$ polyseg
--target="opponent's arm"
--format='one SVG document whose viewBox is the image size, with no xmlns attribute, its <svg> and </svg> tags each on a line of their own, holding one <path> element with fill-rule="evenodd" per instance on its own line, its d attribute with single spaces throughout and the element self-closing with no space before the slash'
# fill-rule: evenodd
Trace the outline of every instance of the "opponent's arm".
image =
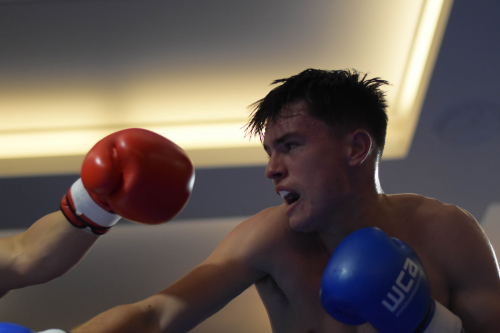
<svg viewBox="0 0 500 333">
<path fill-rule="evenodd" d="M 85 158 L 81 170 L 81 177 L 71 187 L 61 202 L 61 211 L 46 216 L 35 223 L 26 231 L 20 234 L 0 240 L 0 297 L 10 290 L 30 285 L 46 282 L 63 274 L 70 269 L 82 258 L 97 239 L 97 235 L 105 234 L 121 217 L 141 223 L 154 224 L 166 222 L 176 215 L 185 205 L 190 195 L 193 181 L 193 166 L 183 150 L 172 142 L 156 133 L 141 129 L 128 129 L 111 134 L 100 141 L 92 148 Z"/>
<path fill-rule="evenodd" d="M 59 211 L 47 215 L 38 220 L 27 230 L 19 234 L 9 237 L 0 240 L 0 273 L 2 277 L 0 285 L 0 296 L 4 295 L 10 290 L 49 281 L 63 274 L 72 268 L 87 252 L 99 237 L 78 229 L 69 224 L 63 214 Z"/>
<path fill-rule="evenodd" d="M 451 282 L 450 309 L 461 317 L 466 333 L 489 333 L 500 332 L 500 281 L 498 265 L 490 243 L 480 226 L 468 212 L 456 210 L 453 214 L 454 226 L 448 230 L 445 244 L 442 248 L 449 251 L 448 259 L 446 268 Z"/>
</svg>

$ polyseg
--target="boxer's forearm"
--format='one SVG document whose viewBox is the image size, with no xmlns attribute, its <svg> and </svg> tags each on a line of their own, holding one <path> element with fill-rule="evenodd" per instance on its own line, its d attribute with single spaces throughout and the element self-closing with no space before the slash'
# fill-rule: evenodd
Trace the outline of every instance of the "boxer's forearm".
<svg viewBox="0 0 500 333">
<path fill-rule="evenodd" d="M 22 256 L 27 271 L 26 275 L 31 280 L 29 284 L 43 283 L 64 274 L 81 260 L 99 237 L 86 232 L 71 225 L 62 214 L 58 211 L 43 217 L 32 225 L 27 231 L 22 234 L 24 248 Z"/>
<path fill-rule="evenodd" d="M 161 332 L 157 318 L 153 311 L 146 310 L 137 304 L 131 304 L 127 305 L 122 305 L 111 309 L 95 317 L 86 323 L 71 330 L 71 333 L 135 333 L 139 332 L 144 333 L 159 333 Z"/>
<path fill-rule="evenodd" d="M 36 284 L 44 283 L 60 276 L 69 270 L 79 262 L 99 237 L 73 227 L 59 211 L 45 216 L 38 220 L 27 230 L 22 233 L 2 240 L 4 258 L 8 256 L 12 259 L 0 261 L 0 269 L 2 273 L 2 282 L 1 289 L 6 291 Z"/>
</svg>

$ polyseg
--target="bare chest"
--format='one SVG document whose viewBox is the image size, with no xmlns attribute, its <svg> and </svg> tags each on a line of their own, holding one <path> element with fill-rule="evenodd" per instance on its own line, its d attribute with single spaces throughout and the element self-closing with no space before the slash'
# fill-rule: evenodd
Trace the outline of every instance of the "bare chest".
<svg viewBox="0 0 500 333">
<path fill-rule="evenodd" d="M 368 323 L 358 326 L 349 326 L 335 320 L 326 313 L 322 308 L 319 295 L 321 279 L 329 257 L 322 247 L 289 248 L 285 255 L 276 258 L 271 273 L 256 283 L 256 287 L 268 313 L 272 328 L 274 333 L 320 333 L 327 332 L 350 333 L 376 333 L 375 329 Z M 449 300 L 449 289 L 444 275 L 440 269 L 434 265 L 432 260 L 424 257 L 422 261 L 427 271 L 433 297 L 446 306 Z"/>
<path fill-rule="evenodd" d="M 330 317 L 322 308 L 319 296 L 320 285 L 323 272 L 328 261 L 327 253 L 313 250 L 294 254 L 293 256 L 288 256 L 276 264 L 272 274 L 266 276 L 256 283 L 256 287 L 268 313 L 272 328 L 274 333 L 324 333 L 328 332 L 349 333 L 375 333 L 376 331 L 368 324 L 354 327 L 343 324 Z"/>
</svg>

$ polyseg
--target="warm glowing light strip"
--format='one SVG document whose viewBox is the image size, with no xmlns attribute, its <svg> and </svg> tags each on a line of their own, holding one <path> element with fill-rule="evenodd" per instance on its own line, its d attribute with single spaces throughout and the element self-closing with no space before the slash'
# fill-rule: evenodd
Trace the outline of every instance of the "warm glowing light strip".
<svg viewBox="0 0 500 333">
<path fill-rule="evenodd" d="M 261 145 L 259 140 L 244 138 L 244 130 L 245 120 L 233 121 L 241 118 L 224 119 L 224 112 L 239 108 L 254 99 L 247 100 L 244 104 L 236 100 L 234 104 L 218 104 L 209 110 L 205 104 L 194 107 L 205 111 L 187 117 L 175 115 L 175 120 L 184 122 L 165 126 L 171 119 L 163 117 L 155 118 L 155 114 L 169 113 L 162 98 L 158 103 L 153 103 L 154 98 L 137 93 L 137 100 L 134 104 L 121 100 L 121 94 L 115 101 L 112 96 L 107 100 L 92 90 L 79 94 L 69 94 L 65 92 L 55 99 L 45 94 L 25 97 L 9 94 L 10 98 L 2 100 L 3 121 L 0 127 L 0 163 L 8 164 L 16 159 L 23 163 L 40 163 L 26 162 L 29 158 L 49 159 L 53 157 L 83 156 L 95 143 L 105 136 L 123 128 L 118 126 L 142 127 L 138 122 L 154 124 L 160 121 L 164 124 L 144 127 L 163 135 L 175 142 L 184 149 L 198 152 L 203 151 L 200 155 L 227 148 L 253 148 L 251 149 L 240 149 L 247 158 L 244 163 L 252 158 L 250 152 Z M 440 32 L 442 12 L 451 6 L 452 0 L 424 0 L 422 6 L 419 18 L 401 82 L 396 93 L 396 98 L 392 107 L 395 111 L 390 123 L 384 158 L 403 158 L 407 153 L 410 145 L 422 98 L 427 83 L 425 82 L 433 61 L 434 42 Z M 177 108 L 188 115 L 193 106 L 180 103 L 169 108 Z M 212 114 L 211 123 L 203 124 L 204 116 Z M 77 116 L 68 123 L 68 110 Z M 81 126 L 81 129 L 64 130 L 65 126 Z M 24 121 L 19 123 L 17 112 L 23 112 Z M 240 158 L 232 151 L 228 160 Z M 127 106 L 115 115 L 114 110 L 123 106 Z M 142 114 L 143 109 L 156 111 Z M 261 155 L 256 158 L 261 164 Z M 120 120 L 120 125 L 116 124 L 116 119 Z"/>
<path fill-rule="evenodd" d="M 73 155 L 84 155 L 98 141 L 107 135 L 120 129 L 114 128 L 112 129 L 91 129 L 67 131 L 12 133 L 0 135 L 0 158 L 16 158 Z M 173 141 L 184 149 L 230 148 L 235 147 L 251 147 L 260 146 L 259 140 L 244 138 L 243 123 L 224 123 L 221 124 L 172 126 L 144 127 L 166 137 Z"/>
<path fill-rule="evenodd" d="M 443 6 L 445 0 L 427 0 L 424 4 L 409 58 L 402 84 L 396 109 L 399 116 L 408 116 L 412 111 L 422 79 L 435 34 L 439 19 Z"/>
</svg>

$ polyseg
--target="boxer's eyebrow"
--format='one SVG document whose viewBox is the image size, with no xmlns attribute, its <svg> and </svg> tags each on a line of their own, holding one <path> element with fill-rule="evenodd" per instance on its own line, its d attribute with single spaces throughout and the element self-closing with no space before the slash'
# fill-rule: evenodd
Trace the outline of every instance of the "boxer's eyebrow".
<svg viewBox="0 0 500 333">
<path fill-rule="evenodd" d="M 280 137 L 273 140 L 274 141 L 270 144 L 275 146 L 280 144 L 286 141 L 291 138 L 298 136 L 299 134 L 295 132 L 288 132 L 290 133 L 286 133 Z M 265 151 L 269 154 L 270 147 L 266 144 L 263 144 L 263 147 Z"/>
<path fill-rule="evenodd" d="M 298 135 L 298 133 L 294 132 L 289 132 L 274 140 L 274 143 L 278 144 L 282 143 L 291 137 Z"/>
</svg>

